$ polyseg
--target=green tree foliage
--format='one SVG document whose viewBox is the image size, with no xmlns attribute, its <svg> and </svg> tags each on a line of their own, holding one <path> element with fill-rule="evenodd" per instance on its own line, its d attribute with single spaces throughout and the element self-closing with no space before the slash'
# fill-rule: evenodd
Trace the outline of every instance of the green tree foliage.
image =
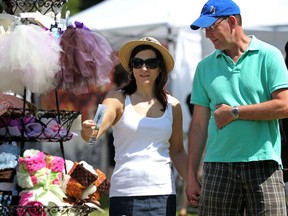
<svg viewBox="0 0 288 216">
<path fill-rule="evenodd" d="M 68 0 L 68 3 L 66 3 L 64 10 L 70 10 L 70 14 L 71 16 L 76 14 L 77 13 L 90 7 L 103 1 L 105 0 Z"/>
</svg>

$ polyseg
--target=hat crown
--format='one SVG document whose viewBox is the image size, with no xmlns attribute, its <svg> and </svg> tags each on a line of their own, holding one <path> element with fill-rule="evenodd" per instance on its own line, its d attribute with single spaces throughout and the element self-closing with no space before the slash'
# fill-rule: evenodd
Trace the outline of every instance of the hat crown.
<svg viewBox="0 0 288 216">
<path fill-rule="evenodd" d="M 159 41 L 152 37 L 145 37 L 139 40 L 141 41 L 145 41 L 154 43 L 162 46 Z"/>
<path fill-rule="evenodd" d="M 196 30 L 200 28 L 205 28 L 212 25 L 212 24 L 216 22 L 217 19 L 221 17 L 225 17 L 233 15 L 240 14 L 240 9 L 236 3 L 232 0 L 209 0 L 203 7 L 201 11 L 200 17 L 193 22 L 190 26 L 192 30 Z"/>
<path fill-rule="evenodd" d="M 227 16 L 231 15 L 240 14 L 240 10 L 238 6 L 235 4 L 233 0 L 209 0 L 203 7 L 202 11 L 201 12 L 201 16 L 206 15 L 206 16 L 209 15 L 215 17 Z"/>
</svg>

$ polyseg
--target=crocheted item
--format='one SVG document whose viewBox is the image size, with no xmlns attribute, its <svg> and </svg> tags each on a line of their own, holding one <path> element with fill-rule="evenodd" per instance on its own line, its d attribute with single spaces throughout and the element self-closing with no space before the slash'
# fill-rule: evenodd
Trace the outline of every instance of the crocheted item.
<svg viewBox="0 0 288 216">
<path fill-rule="evenodd" d="M 97 175 L 92 173 L 86 169 L 84 168 L 82 164 L 76 164 L 75 162 L 75 166 L 71 169 L 73 169 L 72 173 L 70 174 L 71 178 L 75 179 L 78 182 L 85 187 L 87 187 L 92 184 L 97 180 Z"/>
<path fill-rule="evenodd" d="M 50 184 L 59 185 L 61 185 L 62 175 L 63 175 L 64 163 L 64 159 L 60 157 L 56 156 L 48 155 L 46 155 L 45 159 L 46 163 L 46 167 L 49 171 L 49 176 Z"/>
<path fill-rule="evenodd" d="M 19 195 L 20 195 L 19 205 L 22 206 L 33 206 L 37 207 L 50 206 L 62 206 L 63 204 L 63 198 L 66 198 L 66 195 L 61 191 L 59 187 L 54 185 L 49 188 L 49 189 L 41 187 L 33 189 L 34 190 L 25 190 L 21 191 Z M 37 214 L 30 214 L 34 212 L 29 212 L 29 215 L 46 215 L 45 209 L 39 208 L 37 208 L 37 211 L 41 211 L 42 212 L 37 212 Z M 25 215 L 23 211 L 25 209 L 19 209 L 18 215 Z M 27 209 L 30 210 L 34 210 L 31 208 Z"/>
<path fill-rule="evenodd" d="M 105 192 L 109 191 L 110 187 L 110 182 L 107 178 L 105 174 L 101 170 L 97 169 L 96 168 L 96 172 L 98 176 L 97 182 L 96 180 L 95 184 L 97 187 L 97 191 L 101 193 L 105 193 Z"/>
<path fill-rule="evenodd" d="M 11 142 L 13 143 L 4 143 L 0 145 L 0 152 L 4 152 L 13 154 L 14 155 L 19 156 L 20 154 L 20 147 L 18 147 L 16 142 Z"/>
<path fill-rule="evenodd" d="M 95 201 L 99 201 L 101 197 L 105 192 L 109 191 L 110 187 L 110 182 L 106 177 L 105 173 L 98 169 L 96 169 L 96 172 L 98 176 L 97 182 L 96 180 L 95 184 L 97 188 L 96 192 L 89 196 L 90 199 Z"/>
<path fill-rule="evenodd" d="M 82 196 L 83 191 L 85 187 L 78 182 L 77 181 L 76 179 L 70 178 L 70 179 L 66 187 L 66 194 L 69 196 L 76 198 L 81 198 Z"/>
<path fill-rule="evenodd" d="M 77 162 L 72 163 L 71 161 L 66 161 L 66 165 L 68 172 L 68 174 L 64 176 L 61 187 L 65 191 L 67 195 L 73 198 L 79 199 L 83 199 L 88 198 L 88 196 L 92 194 L 96 191 L 96 186 L 93 184 L 95 183 L 97 179 L 97 175 L 95 171 L 92 166 L 86 163 L 85 161 Z"/>
<path fill-rule="evenodd" d="M 66 198 L 66 195 L 60 186 L 62 182 L 62 178 L 64 166 L 64 159 L 57 156 L 46 155 L 42 152 L 38 150 L 30 149 L 24 152 L 22 157 L 19 158 L 19 165 L 17 173 L 17 178 L 19 186 L 27 190 L 21 191 L 19 205 L 22 206 L 35 206 L 37 210 L 36 213 L 30 212 L 31 208 L 28 209 L 30 215 L 46 215 L 45 208 L 37 208 L 44 206 L 63 206 L 64 202 L 63 199 Z M 24 212 L 25 209 L 21 208 L 18 213 L 18 215 L 25 215 Z"/>
<path fill-rule="evenodd" d="M 18 164 L 18 156 L 16 155 L 14 155 L 10 153 L 3 152 L 1 153 L 0 154 L 0 170 L 4 169 L 11 168 L 15 169 Z"/>
<path fill-rule="evenodd" d="M 13 168 L 7 168 L 9 169 L 4 169 L 0 170 L 0 182 L 13 182 L 14 177 L 16 173 L 16 170 Z"/>
<path fill-rule="evenodd" d="M 19 165 L 17 173 L 18 183 L 20 187 L 29 189 L 35 186 L 39 186 L 46 187 L 50 185 L 61 185 L 62 176 L 64 167 L 64 162 L 63 158 L 57 157 L 59 156 L 45 155 L 44 153 L 37 150 L 26 150 L 23 155 L 24 156 L 19 158 Z"/>
</svg>

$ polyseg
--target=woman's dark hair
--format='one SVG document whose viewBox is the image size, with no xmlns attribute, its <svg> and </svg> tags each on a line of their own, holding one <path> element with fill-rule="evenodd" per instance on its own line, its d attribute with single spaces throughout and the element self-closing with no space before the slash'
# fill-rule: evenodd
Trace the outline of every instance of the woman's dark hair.
<svg viewBox="0 0 288 216">
<path fill-rule="evenodd" d="M 129 60 L 129 67 L 132 72 L 131 60 L 135 57 L 138 52 L 145 50 L 151 50 L 155 52 L 156 56 L 156 57 L 160 62 L 159 66 L 160 68 L 160 72 L 156 80 L 154 91 L 153 93 L 157 100 L 161 103 L 163 107 L 162 111 L 166 110 L 167 106 L 167 95 L 166 95 L 168 92 L 165 87 L 166 84 L 168 79 L 168 73 L 167 73 L 163 58 L 160 52 L 155 48 L 151 46 L 147 45 L 142 45 L 135 47 L 132 51 Z M 122 88 L 124 94 L 128 94 L 129 95 L 133 94 L 136 90 L 137 88 L 136 81 L 134 77 L 133 73 L 131 73 L 132 78 L 127 85 Z"/>
</svg>

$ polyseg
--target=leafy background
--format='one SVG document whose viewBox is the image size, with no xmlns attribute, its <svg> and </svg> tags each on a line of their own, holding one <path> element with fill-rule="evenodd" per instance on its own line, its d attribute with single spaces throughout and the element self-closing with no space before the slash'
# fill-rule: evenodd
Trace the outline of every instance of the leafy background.
<svg viewBox="0 0 288 216">
<path fill-rule="evenodd" d="M 66 3 L 67 9 L 70 10 L 71 16 L 75 14 L 92 6 L 99 3 L 105 1 L 103 0 L 68 0 L 68 3 Z"/>
</svg>

